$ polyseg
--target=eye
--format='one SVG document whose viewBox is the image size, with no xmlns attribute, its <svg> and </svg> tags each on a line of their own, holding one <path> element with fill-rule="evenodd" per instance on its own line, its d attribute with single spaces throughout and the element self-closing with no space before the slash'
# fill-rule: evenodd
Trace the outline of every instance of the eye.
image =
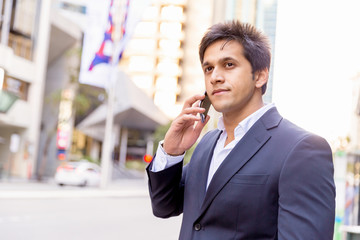
<svg viewBox="0 0 360 240">
<path fill-rule="evenodd" d="M 206 73 L 211 71 L 211 70 L 214 68 L 209 66 L 205 68 L 204 69 L 205 74 Z"/>
<path fill-rule="evenodd" d="M 233 67 L 235 65 L 233 63 L 229 62 L 228 61 L 225 65 L 227 66 L 225 67 Z"/>
</svg>

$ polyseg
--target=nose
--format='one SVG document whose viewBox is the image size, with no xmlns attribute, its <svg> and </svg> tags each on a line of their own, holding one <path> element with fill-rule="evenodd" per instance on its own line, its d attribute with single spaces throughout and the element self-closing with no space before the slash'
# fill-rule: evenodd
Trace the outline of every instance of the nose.
<svg viewBox="0 0 360 240">
<path fill-rule="evenodd" d="M 222 72 L 219 69 L 215 68 L 214 68 L 211 74 L 211 78 L 210 80 L 211 84 L 221 83 L 225 80 L 224 79 Z"/>
</svg>

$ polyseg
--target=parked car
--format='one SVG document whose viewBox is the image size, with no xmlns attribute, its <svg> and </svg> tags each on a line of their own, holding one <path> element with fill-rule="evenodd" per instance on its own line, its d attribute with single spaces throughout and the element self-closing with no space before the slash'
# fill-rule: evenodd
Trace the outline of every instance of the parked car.
<svg viewBox="0 0 360 240">
<path fill-rule="evenodd" d="M 55 181 L 58 185 L 62 186 L 66 185 L 89 186 L 98 186 L 100 182 L 100 167 L 96 164 L 85 161 L 79 161 L 77 162 L 69 162 L 63 163 L 57 168 L 55 176 Z"/>
</svg>

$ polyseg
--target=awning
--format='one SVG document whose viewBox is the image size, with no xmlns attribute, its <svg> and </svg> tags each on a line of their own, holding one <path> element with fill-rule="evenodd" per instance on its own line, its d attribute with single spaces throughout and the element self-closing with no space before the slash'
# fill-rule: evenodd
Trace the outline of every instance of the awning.
<svg viewBox="0 0 360 240">
<path fill-rule="evenodd" d="M 160 125 L 168 124 L 169 120 L 168 117 L 157 108 L 150 97 L 135 85 L 123 72 L 119 71 L 118 73 L 115 96 L 116 96 L 116 102 L 114 108 L 114 124 L 118 124 L 122 127 L 148 131 L 153 131 Z M 106 119 L 107 104 L 102 104 L 77 125 L 77 129 L 96 139 L 102 140 L 104 135 L 104 131 Z"/>
</svg>

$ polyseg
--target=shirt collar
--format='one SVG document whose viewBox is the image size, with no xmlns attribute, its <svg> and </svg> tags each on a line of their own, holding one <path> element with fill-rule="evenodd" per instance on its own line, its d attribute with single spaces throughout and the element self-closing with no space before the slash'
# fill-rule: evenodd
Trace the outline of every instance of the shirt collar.
<svg viewBox="0 0 360 240">
<path fill-rule="evenodd" d="M 234 131 L 235 139 L 236 139 L 242 136 L 252 127 L 254 123 L 258 120 L 270 109 L 276 106 L 275 105 L 274 103 L 269 103 L 271 104 L 266 104 L 255 112 L 250 115 L 239 123 L 237 127 L 236 127 Z M 218 121 L 217 128 L 222 131 L 225 132 L 225 128 L 223 118 L 221 114 Z"/>
</svg>

